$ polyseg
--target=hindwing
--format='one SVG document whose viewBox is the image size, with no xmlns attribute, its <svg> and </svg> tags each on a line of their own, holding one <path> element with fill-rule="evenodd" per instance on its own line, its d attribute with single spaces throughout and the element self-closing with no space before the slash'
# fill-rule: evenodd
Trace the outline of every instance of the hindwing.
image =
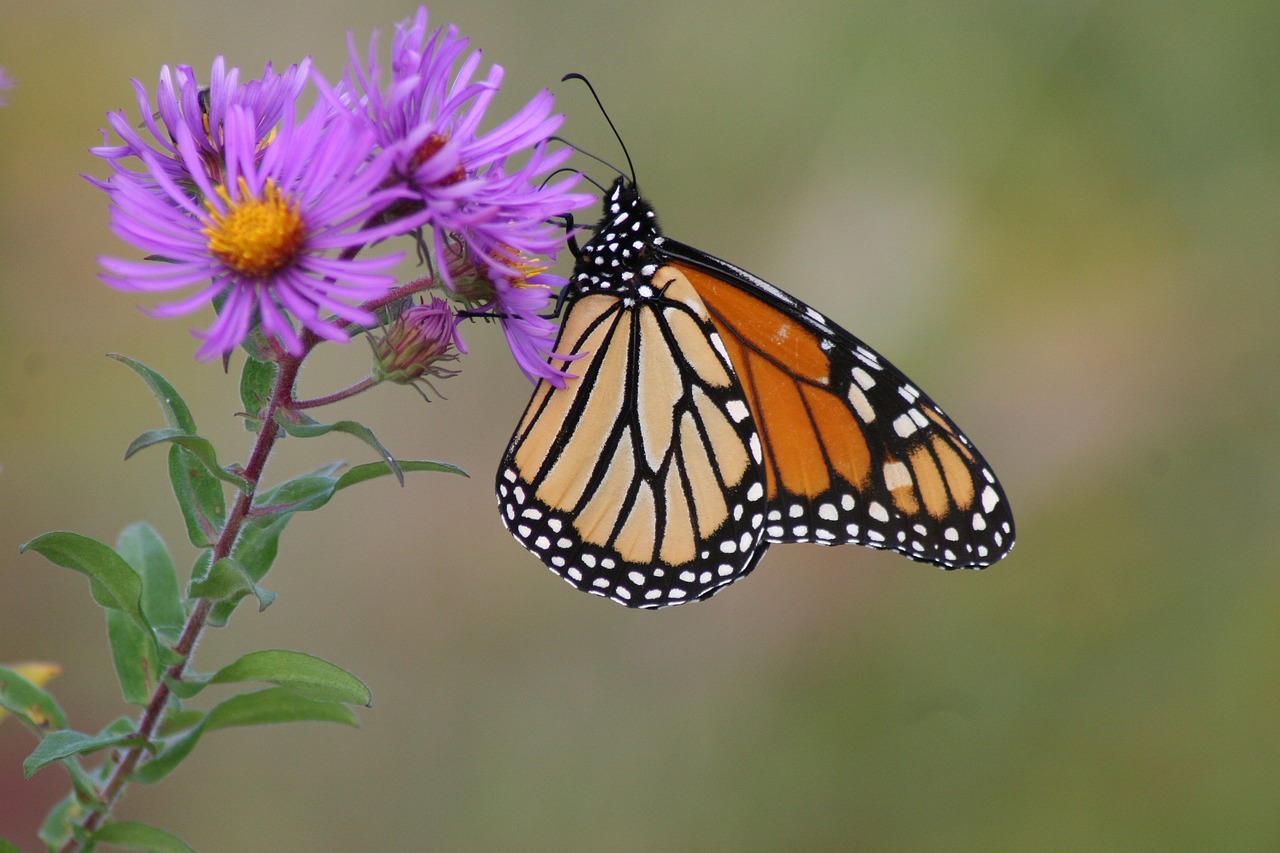
<svg viewBox="0 0 1280 853">
<path fill-rule="evenodd" d="M 639 607 L 659 607 L 702 598 L 751 571 L 764 550 L 765 485 L 760 442 L 723 345 L 700 300 L 686 281 L 665 280 L 660 293 L 647 285 L 647 299 L 583 289 L 567 311 L 555 352 L 577 358 L 562 365 L 576 374 L 562 390 L 540 381 L 498 471 L 498 494 L 504 524 L 520 542 L 575 587 Z"/>
</svg>

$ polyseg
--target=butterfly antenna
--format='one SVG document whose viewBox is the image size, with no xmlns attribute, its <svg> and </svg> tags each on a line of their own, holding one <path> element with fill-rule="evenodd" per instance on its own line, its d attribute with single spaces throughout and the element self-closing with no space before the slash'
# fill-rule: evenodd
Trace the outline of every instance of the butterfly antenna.
<svg viewBox="0 0 1280 853">
<path fill-rule="evenodd" d="M 620 168 L 603 158 L 581 148 L 563 137 L 557 136 L 552 136 L 547 139 L 560 142 L 564 144 L 575 152 L 598 162 L 622 176 L 627 175 Z M 597 182 L 583 174 L 582 177 L 590 182 L 604 193 L 604 188 Z M 562 171 L 577 171 L 569 168 L 563 168 L 551 174 L 557 174 Z"/>
<path fill-rule="evenodd" d="M 605 190 L 600 183 L 576 169 L 568 167 L 561 167 L 547 176 L 542 183 L 543 188 L 557 175 L 563 173 L 571 173 L 576 174 L 594 186 L 604 194 Z M 574 151 L 584 154 L 593 159 L 599 159 L 577 148 L 566 142 Z M 624 174 L 615 167 L 609 166 L 622 174 Z M 559 137 L 551 137 L 557 139 Z M 601 160 L 600 162 L 606 162 Z"/>
<path fill-rule="evenodd" d="M 624 153 L 631 174 L 632 184 L 636 183 L 635 169 L 626 146 L 621 136 L 604 107 L 602 102 L 589 80 L 581 74 L 572 72 L 562 77 L 562 82 L 572 79 L 581 80 L 587 87 L 591 93 Z"/>
</svg>

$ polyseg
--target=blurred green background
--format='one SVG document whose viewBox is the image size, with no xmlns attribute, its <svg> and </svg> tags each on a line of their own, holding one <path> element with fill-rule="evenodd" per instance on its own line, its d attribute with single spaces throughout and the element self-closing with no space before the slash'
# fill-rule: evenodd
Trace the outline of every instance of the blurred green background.
<svg viewBox="0 0 1280 853">
<path fill-rule="evenodd" d="M 569 138 L 620 162 L 617 148 L 584 89 L 556 82 L 568 70 L 588 74 L 606 100 L 669 234 L 744 265 L 817 306 L 901 365 L 965 427 L 998 471 L 1016 508 L 1020 540 L 1010 559 L 985 572 L 948 574 L 863 548 L 774 547 L 754 575 L 709 603 L 637 614 L 570 590 L 502 531 L 490 477 L 529 392 L 492 326 L 465 329 L 474 352 L 432 405 L 401 389 L 380 389 L 334 414 L 364 419 L 399 456 L 451 459 L 474 479 L 421 476 L 343 493 L 323 514 L 295 519 L 267 585 L 281 596 L 264 614 L 246 606 L 201 643 L 195 665 L 207 671 L 255 648 L 297 648 L 329 658 L 365 678 L 375 695 L 359 730 L 314 724 L 215 733 L 161 786 L 131 788 L 118 815 L 154 822 L 205 851 L 488 850 L 1280 850 L 1280 392 L 1280 239 L 1280 5 L 1273 2 L 897 2 L 893 3 L 654 3 L 436 2 L 432 24 L 455 22 L 508 73 L 496 110 L 512 110 L 544 85 L 555 88 Z M 413 11 L 408 3 L 144 2 L 6 4 L 0 62 L 19 83 L 0 113 L 0 661 L 55 660 L 66 669 L 53 686 L 77 728 L 91 732 L 123 712 L 101 619 L 82 578 L 16 548 L 46 529 L 73 529 L 111 542 L 126 523 L 147 518 L 189 562 L 159 450 L 121 461 L 128 441 L 160 420 L 146 389 L 105 352 L 124 351 L 170 376 L 227 460 L 247 453 L 234 378 L 192 360 L 191 322 L 151 320 L 96 280 L 96 255 L 131 253 L 108 232 L 105 199 L 77 175 L 106 173 L 88 154 L 109 109 L 135 109 L 129 78 L 153 87 L 162 63 L 207 67 L 218 52 L 249 74 L 311 54 L 330 79 L 341 74 L 348 28 L 360 43 Z M 12 719 L 0 727 L 0 833 L 34 849 L 33 824 L 68 783 L 60 767 L 22 783 L 20 763 L 36 741 Z M 340 439 L 285 443 L 267 473 L 280 479 L 335 457 L 367 462 L 363 446 Z M 318 359 L 303 376 L 303 394 L 323 394 L 363 375 L 366 348 L 360 343 Z"/>
</svg>

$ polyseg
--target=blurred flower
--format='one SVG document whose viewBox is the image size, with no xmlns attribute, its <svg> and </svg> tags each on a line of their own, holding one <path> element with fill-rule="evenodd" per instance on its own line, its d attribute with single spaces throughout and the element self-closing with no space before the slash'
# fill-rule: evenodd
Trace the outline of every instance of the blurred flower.
<svg viewBox="0 0 1280 853">
<path fill-rule="evenodd" d="M 459 371 L 444 367 L 443 363 L 457 361 L 459 350 L 465 349 L 457 332 L 458 319 L 446 300 L 433 297 L 429 303 L 412 306 L 401 313 L 380 337 L 369 335 L 375 359 L 374 375 L 378 380 L 410 385 L 420 382 L 435 390 L 430 382 L 431 378 L 450 378 Z"/>
<path fill-rule="evenodd" d="M 13 88 L 16 84 L 14 80 L 7 73 L 3 68 L 0 68 L 0 106 L 7 106 L 7 98 L 3 93 L 8 90 Z"/>
<path fill-rule="evenodd" d="M 176 183 L 190 185 L 192 167 L 178 147 L 179 128 L 186 128 L 204 173 L 215 183 L 223 181 L 226 139 L 224 127 L 229 110 L 234 106 L 244 106 L 253 118 L 254 143 L 262 145 L 287 111 L 292 109 L 307 81 L 310 71 L 310 59 L 291 66 L 282 74 L 275 74 L 271 63 L 266 64 L 262 78 L 239 84 L 239 68 L 226 69 L 223 57 L 218 55 L 213 61 L 208 85 L 202 88 L 191 66 L 177 66 L 176 81 L 168 66 L 161 68 L 154 106 L 140 80 L 133 81 L 143 124 L 152 139 L 146 139 L 122 110 L 108 114 L 108 123 L 125 144 L 91 148 L 91 153 L 110 161 L 118 173 L 128 171 L 120 161 L 130 157 L 142 158 L 144 153 L 156 155 L 146 171 L 129 173 L 140 181 L 157 168 Z"/>
<path fill-rule="evenodd" d="M 42 687 L 54 678 L 61 674 L 62 668 L 60 664 L 45 662 L 28 662 L 24 663 L 4 664 L 6 668 L 11 669 L 19 675 L 38 687 Z M 6 717 L 8 712 L 4 708 L 0 708 L 0 722 Z M 33 712 L 38 709 L 28 709 Z"/>
<path fill-rule="evenodd" d="M 369 129 L 333 111 L 321 100 L 299 124 L 290 108 L 274 135 L 264 145 L 261 120 L 250 107 L 237 103 L 227 107 L 219 143 L 225 162 L 225 180 L 215 183 L 200 165 L 209 149 L 186 120 L 174 124 L 175 147 L 198 196 L 173 178 L 167 156 L 144 149 L 136 153 L 149 171 L 139 174 L 120 168 L 102 185 L 111 195 L 112 228 L 121 238 L 166 263 L 142 263 L 103 258 L 105 283 L 122 290 L 153 292 L 184 288 L 208 282 L 194 295 L 151 311 L 162 318 L 187 313 L 213 302 L 219 316 L 207 331 L 194 333 L 205 340 L 196 355 L 204 360 L 232 351 L 259 322 L 263 333 L 292 354 L 301 354 L 304 345 L 290 316 L 316 335 L 329 340 L 347 340 L 343 323 L 372 324 L 375 316 L 353 305 L 383 295 L 395 282 L 381 272 L 400 260 L 401 253 L 368 260 L 352 258 L 358 248 L 419 226 L 424 217 L 369 228 L 360 224 L 404 194 L 402 190 L 382 188 L 391 161 L 388 156 L 371 156 L 375 143 Z M 325 319 L 320 312 L 331 312 L 337 320 Z"/>
</svg>

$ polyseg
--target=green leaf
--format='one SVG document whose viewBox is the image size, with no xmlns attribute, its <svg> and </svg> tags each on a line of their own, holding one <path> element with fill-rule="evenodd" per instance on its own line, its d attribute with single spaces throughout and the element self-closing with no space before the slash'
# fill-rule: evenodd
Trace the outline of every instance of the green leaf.
<svg viewBox="0 0 1280 853">
<path fill-rule="evenodd" d="M 314 471 L 294 478 L 257 495 L 254 507 L 242 530 L 233 555 L 250 579 L 256 583 L 264 577 L 271 567 L 277 554 L 279 538 L 294 512 L 318 509 L 326 504 L 333 494 L 337 481 L 333 474 L 342 467 L 340 463 L 332 463 Z M 216 626 L 225 625 L 238 603 L 238 600 L 217 603 L 210 615 L 210 623 Z"/>
<path fill-rule="evenodd" d="M 155 633 L 145 632 L 122 611 L 107 610 L 108 633 L 114 661 L 125 702 L 145 706 L 165 667 L 177 662 L 180 658 L 170 650 L 180 636 L 185 620 L 185 614 L 178 590 L 176 571 L 163 540 L 150 524 L 140 523 L 126 528 L 117 540 L 116 549 L 140 577 L 142 584 L 141 607 Z"/>
<path fill-rule="evenodd" d="M 311 511 L 321 508 L 329 501 L 336 487 L 337 479 L 334 474 L 341 467 L 341 463 L 333 463 L 318 470 L 295 477 L 259 494 L 255 500 L 251 520 L 258 520 L 272 516 L 300 511 Z"/>
<path fill-rule="evenodd" d="M 131 718 L 125 716 L 121 716 L 112 721 L 99 732 L 100 735 L 125 735 L 135 731 L 136 729 L 134 722 Z"/>
<path fill-rule="evenodd" d="M 177 642 L 183 629 L 186 619 L 175 566 L 163 540 L 155 529 L 146 523 L 137 523 L 126 528 L 117 540 L 116 550 L 136 571 L 142 582 L 141 606 L 156 634 L 164 642 L 171 645 Z"/>
<path fill-rule="evenodd" d="M 240 397 L 246 413 L 251 419 L 259 422 L 271 399 L 279 369 L 275 363 L 248 357 L 243 368 L 240 386 Z"/>
<path fill-rule="evenodd" d="M 218 671 L 210 678 L 210 683 L 230 683 L 250 681 L 261 681 L 275 684 L 303 697 L 319 701 L 334 701 L 368 706 L 371 702 L 370 690 L 363 682 L 347 671 L 322 659 L 301 652 L 285 650 L 265 650 L 248 654 Z"/>
<path fill-rule="evenodd" d="M 190 435 L 195 435 L 198 429 L 188 407 L 176 390 L 163 376 L 143 364 L 123 355 L 112 353 L 109 357 L 131 368 L 146 382 L 160 404 L 167 424 L 171 427 Z"/>
<path fill-rule="evenodd" d="M 109 823 L 92 834 L 91 842 L 105 843 L 127 849 L 145 851 L 149 853 L 195 853 L 194 849 L 173 834 L 147 824 L 131 821 Z"/>
<path fill-rule="evenodd" d="M 149 702 L 151 691 L 162 670 L 154 640 L 125 613 L 118 610 L 107 610 L 108 637 L 117 674 L 124 700 L 129 703 L 144 706 Z"/>
<path fill-rule="evenodd" d="M 28 780 L 38 770 L 51 763 L 75 755 L 88 754 L 108 747 L 141 742 L 141 737 L 137 733 L 111 734 L 93 736 L 69 730 L 61 730 L 49 733 L 24 762 L 24 775 Z"/>
<path fill-rule="evenodd" d="M 85 808 L 73 791 L 57 803 L 48 813 L 38 832 L 38 838 L 50 850 L 59 850 L 71 837 L 71 825 L 79 820 Z"/>
<path fill-rule="evenodd" d="M 356 716 L 344 703 L 312 700 L 280 687 L 272 687 L 260 691 L 232 696 L 212 708 L 203 727 L 208 731 L 243 726 L 304 721 L 320 721 L 341 723 L 353 726 L 359 725 Z"/>
<path fill-rule="evenodd" d="M 161 443 L 170 442 L 186 449 L 200 461 L 212 475 L 239 488 L 247 488 L 247 481 L 241 476 L 225 470 L 218 464 L 214 447 L 207 439 L 171 428 L 149 430 L 137 437 L 128 447 L 125 454 L 126 461 L 141 450 Z"/>
<path fill-rule="evenodd" d="M 164 778 L 188 755 L 205 732 L 234 727 L 300 721 L 316 721 L 335 722 L 355 726 L 359 723 L 350 708 L 340 702 L 318 701 L 304 697 L 280 687 L 273 687 L 260 691 L 232 696 L 218 704 L 192 729 L 168 741 L 155 757 L 140 766 L 130 779 L 149 784 Z"/>
<path fill-rule="evenodd" d="M 397 461 L 376 437 L 368 427 L 356 421 L 344 420 L 329 424 L 321 423 L 307 416 L 295 414 L 292 418 L 282 414 L 276 419 L 288 434 L 303 438 L 318 437 L 335 431 L 345 433 L 357 438 L 372 447 L 380 456 L 403 485 L 403 473 Z"/>
<path fill-rule="evenodd" d="M 84 769 L 77 758 L 72 757 L 62 761 L 61 766 L 68 771 L 72 783 L 73 791 L 81 803 L 102 804 L 98 787 L 103 777 L 97 773 L 103 769 L 102 765 L 93 773 Z"/>
<path fill-rule="evenodd" d="M 180 699 L 191 699 L 200 693 L 209 683 L 212 675 L 208 674 L 198 675 L 188 672 L 183 675 L 182 681 L 178 681 L 166 675 L 166 680 L 172 693 Z M 175 730 L 191 727 L 189 722 L 188 724 L 176 727 Z M 201 714 L 204 712 L 192 711 L 191 713 Z"/>
<path fill-rule="evenodd" d="M 334 491 L 394 473 L 386 462 L 376 462 L 353 466 L 339 477 Z M 462 469 L 452 464 L 425 460 L 399 460 L 397 464 L 402 472 L 431 471 L 456 474 L 466 477 L 470 476 Z"/>
<path fill-rule="evenodd" d="M 0 853 L 21 853 L 20 849 L 14 844 L 6 839 L 0 838 Z"/>
<path fill-rule="evenodd" d="M 79 534 L 58 531 L 42 535 L 21 546 L 20 551 L 34 550 L 56 564 L 86 574 L 90 579 L 92 596 L 103 607 L 119 610 L 129 615 L 138 626 L 150 634 L 151 627 L 141 608 L 142 581 L 136 571 L 112 549 L 102 543 Z"/>
<path fill-rule="evenodd" d="M 52 695 L 6 666 L 0 666 L 0 706 L 24 722 L 42 738 L 51 732 L 67 728 L 67 717 Z"/>
<path fill-rule="evenodd" d="M 275 594 L 258 586 L 234 558 L 224 558 L 215 562 L 205 578 L 190 584 L 190 595 L 194 598 L 208 598 L 217 601 L 225 601 L 237 603 L 246 596 L 252 594 L 259 600 L 260 610 L 265 610 L 275 599 Z"/>
<path fill-rule="evenodd" d="M 165 739 L 164 744 L 151 759 L 140 765 L 130 777 L 130 780 L 148 784 L 158 782 L 174 770 L 190 753 L 198 742 L 205 729 L 203 718 L 200 724 L 179 736 Z"/>
<path fill-rule="evenodd" d="M 42 738 L 49 731 L 67 727 L 66 716 L 52 695 L 17 669 L 0 666 L 0 709 L 13 713 Z"/>
<path fill-rule="evenodd" d="M 258 495 L 253 512 L 245 524 L 235 547 L 234 556 L 246 573 L 255 583 L 263 578 L 271 567 L 277 554 L 279 538 L 294 512 L 317 509 L 327 503 L 333 492 L 336 481 L 330 473 L 342 466 L 334 463 L 309 474 L 302 475 Z M 214 625 L 225 625 L 239 600 L 231 602 L 219 602 L 211 612 L 210 623 Z"/>
<path fill-rule="evenodd" d="M 187 731 L 198 725 L 205 718 L 207 711 L 190 709 L 171 712 L 165 716 L 158 730 L 161 739 L 167 739 L 178 733 Z"/>
<path fill-rule="evenodd" d="M 222 483 L 195 455 L 180 445 L 175 444 L 170 448 L 168 464 L 170 480 L 187 527 L 189 539 L 197 548 L 211 547 L 225 525 L 226 501 Z"/>
</svg>

